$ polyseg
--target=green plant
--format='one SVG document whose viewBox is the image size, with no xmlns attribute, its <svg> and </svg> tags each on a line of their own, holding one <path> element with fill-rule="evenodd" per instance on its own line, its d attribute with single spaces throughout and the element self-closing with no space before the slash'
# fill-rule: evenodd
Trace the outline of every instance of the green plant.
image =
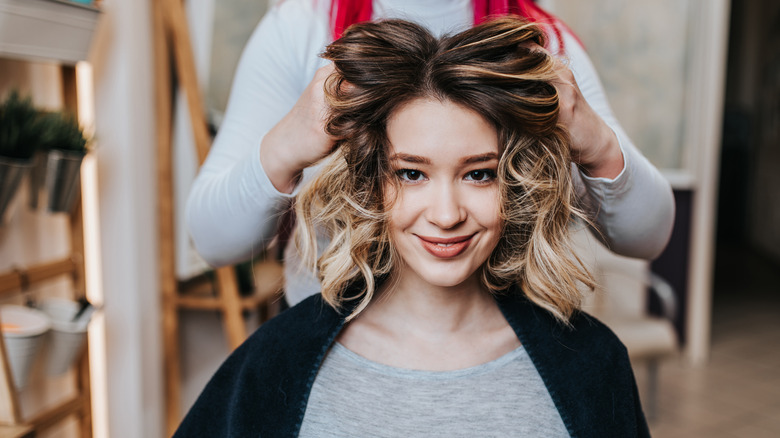
<svg viewBox="0 0 780 438">
<path fill-rule="evenodd" d="M 41 147 L 47 150 L 59 150 L 86 153 L 88 140 L 85 137 L 83 132 L 75 118 L 70 114 L 62 112 L 48 112 L 41 115 Z"/>
<path fill-rule="evenodd" d="M 41 128 L 41 118 L 38 111 L 34 106 L 29 96 L 23 98 L 17 90 L 13 90 L 0 105 L 0 155 L 9 158 L 26 160 L 31 158 L 40 144 Z"/>
</svg>

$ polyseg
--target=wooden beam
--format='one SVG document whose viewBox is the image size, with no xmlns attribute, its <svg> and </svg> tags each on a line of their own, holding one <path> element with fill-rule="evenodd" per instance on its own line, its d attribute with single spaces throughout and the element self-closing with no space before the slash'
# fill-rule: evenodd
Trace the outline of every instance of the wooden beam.
<svg viewBox="0 0 780 438">
<path fill-rule="evenodd" d="M 57 277 L 61 275 L 76 275 L 78 266 L 71 257 L 68 258 L 32 266 L 25 269 L 16 269 L 0 273 L 0 295 L 19 291 Z"/>
<path fill-rule="evenodd" d="M 77 116 L 79 111 L 76 81 L 76 70 L 74 65 L 61 65 L 60 68 L 61 76 L 63 84 L 62 90 L 63 104 L 63 109 L 68 113 Z"/>
<path fill-rule="evenodd" d="M 35 435 L 34 430 L 32 427 L 26 425 L 14 426 L 4 426 L 0 425 L 0 437 L 7 438 L 34 438 Z"/>
<path fill-rule="evenodd" d="M 204 162 L 211 144 L 211 140 L 205 115 L 205 107 L 201 95 L 188 27 L 185 11 L 181 0 L 160 0 L 164 13 L 165 24 L 170 32 L 170 39 L 176 67 L 176 75 L 186 95 L 191 125 L 192 126 L 197 153 L 200 165 Z"/>
<path fill-rule="evenodd" d="M 78 191 L 73 209 L 70 213 L 70 237 L 71 259 L 73 263 L 73 287 L 75 298 L 86 298 L 86 280 L 83 207 L 81 190 Z M 81 438 L 92 438 L 91 391 L 89 356 L 89 346 L 87 341 L 86 352 L 76 364 L 76 387 L 80 396 L 73 401 L 77 404 L 69 408 L 81 413 L 78 418 Z M 78 111 L 81 107 L 78 98 L 78 71 L 75 66 L 61 66 L 63 86 L 63 106 L 72 113 L 77 119 L 82 120 Z M 81 171 L 77 177 L 81 180 Z"/>
<path fill-rule="evenodd" d="M 90 438 L 93 436 L 92 417 L 92 400 L 90 388 L 91 388 L 91 375 L 89 357 L 89 344 L 88 341 L 85 350 L 76 365 L 77 379 L 77 386 L 80 390 L 82 407 L 81 408 L 81 414 L 79 418 L 81 433 L 81 438 Z"/>
<path fill-rule="evenodd" d="M 19 400 L 13 380 L 10 364 L 7 357 L 4 339 L 0 334 L 0 424 L 5 425 L 19 425 L 21 421 L 21 414 L 19 408 Z"/>
<path fill-rule="evenodd" d="M 32 418 L 25 423 L 32 425 L 37 432 L 43 431 L 52 427 L 71 415 L 83 413 L 83 408 L 84 404 L 82 396 L 79 395 L 41 413 Z"/>
<path fill-rule="evenodd" d="M 162 304 L 162 336 L 164 368 L 164 387 L 167 436 L 171 436 L 175 431 L 181 419 L 181 373 L 177 295 L 177 283 L 175 275 L 174 207 L 172 150 L 173 94 L 170 43 L 172 37 L 165 17 L 168 0 L 152 2 L 153 12 L 153 37 L 157 134 L 158 229 L 159 281 Z"/>
<path fill-rule="evenodd" d="M 232 350 L 238 347 L 247 337 L 247 331 L 243 317 L 237 280 L 235 270 L 233 266 L 228 266 L 216 269 L 219 297 L 222 302 L 223 322 L 225 328 L 229 348 Z"/>
</svg>

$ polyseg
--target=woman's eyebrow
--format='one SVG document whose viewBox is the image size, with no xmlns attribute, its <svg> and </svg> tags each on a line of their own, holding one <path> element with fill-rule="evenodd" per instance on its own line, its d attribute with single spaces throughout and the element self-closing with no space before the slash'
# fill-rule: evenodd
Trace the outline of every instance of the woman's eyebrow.
<svg viewBox="0 0 780 438">
<path fill-rule="evenodd" d="M 402 161 L 410 163 L 419 164 L 424 164 L 429 165 L 431 164 L 431 160 L 425 157 L 408 154 L 402 153 L 398 153 L 390 156 L 390 161 Z"/>
<path fill-rule="evenodd" d="M 389 157 L 390 161 L 403 161 L 409 163 L 431 165 L 431 160 L 426 157 L 402 153 L 398 153 Z M 466 157 L 460 160 L 462 164 L 469 164 L 485 162 L 494 160 L 498 160 L 498 153 L 489 152 L 489 153 L 475 155 Z"/>
<path fill-rule="evenodd" d="M 490 152 L 488 153 L 477 155 L 467 157 L 462 160 L 462 164 L 468 164 L 484 162 L 495 160 L 499 158 L 497 153 Z"/>
</svg>

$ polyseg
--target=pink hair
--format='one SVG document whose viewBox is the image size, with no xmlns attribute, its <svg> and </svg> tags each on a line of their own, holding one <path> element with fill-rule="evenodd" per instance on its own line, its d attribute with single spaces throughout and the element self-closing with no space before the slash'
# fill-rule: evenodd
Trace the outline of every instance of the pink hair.
<svg viewBox="0 0 780 438">
<path fill-rule="evenodd" d="M 558 41 L 559 51 L 563 51 L 564 45 L 561 29 L 575 37 L 578 43 L 582 44 L 576 36 L 560 19 L 538 7 L 532 0 L 473 0 L 474 14 L 474 25 L 479 24 L 495 16 L 516 15 L 536 23 L 549 25 Z M 372 0 L 332 0 L 330 14 L 332 35 L 334 40 L 340 38 L 346 28 L 353 24 L 370 20 L 372 13 Z"/>
</svg>

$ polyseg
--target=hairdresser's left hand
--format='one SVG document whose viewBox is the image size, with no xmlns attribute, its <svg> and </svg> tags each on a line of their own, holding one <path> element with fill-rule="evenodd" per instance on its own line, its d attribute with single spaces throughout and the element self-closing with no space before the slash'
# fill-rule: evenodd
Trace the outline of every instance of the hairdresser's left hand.
<svg viewBox="0 0 780 438">
<path fill-rule="evenodd" d="M 592 109 L 583 96 L 570 69 L 561 60 L 556 60 L 556 69 L 558 73 L 558 79 L 555 84 L 559 94 L 560 108 L 559 120 L 568 130 L 572 141 L 571 148 L 572 159 L 583 171 L 587 175 L 591 177 L 600 177 L 613 179 L 619 175 L 624 165 L 622 153 L 616 135 L 598 114 Z"/>
</svg>

